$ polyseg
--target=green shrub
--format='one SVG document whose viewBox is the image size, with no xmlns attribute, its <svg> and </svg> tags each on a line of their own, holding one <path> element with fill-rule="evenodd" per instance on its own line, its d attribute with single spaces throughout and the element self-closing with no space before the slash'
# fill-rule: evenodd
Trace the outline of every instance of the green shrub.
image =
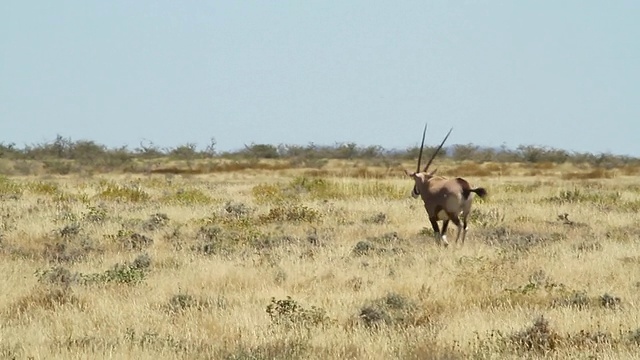
<svg viewBox="0 0 640 360">
<path fill-rule="evenodd" d="M 33 193 L 37 194 L 53 196 L 60 195 L 61 191 L 58 185 L 54 183 L 40 182 L 34 182 L 28 184 L 27 188 Z"/>
<path fill-rule="evenodd" d="M 162 201 L 173 204 L 186 205 L 211 204 L 213 200 L 206 194 L 202 191 L 198 189 L 181 189 L 172 194 L 167 196 L 162 199 Z"/>
<path fill-rule="evenodd" d="M 82 216 L 84 220 L 95 223 L 101 223 L 105 221 L 107 217 L 107 209 L 101 206 L 89 206 L 88 211 L 84 213 L 83 214 Z"/>
<path fill-rule="evenodd" d="M 319 326 L 324 327 L 329 326 L 331 322 L 324 309 L 313 306 L 309 309 L 305 308 L 289 296 L 285 299 L 277 300 L 274 298 L 271 299 L 271 303 L 266 307 L 266 311 L 270 318 L 273 324 L 289 327 L 296 327 L 308 329 Z"/>
<path fill-rule="evenodd" d="M 5 197 L 17 199 L 22 195 L 23 191 L 22 187 L 18 184 L 11 180 L 5 176 L 0 176 L 0 197 Z"/>
<path fill-rule="evenodd" d="M 294 204 L 284 204 L 286 205 L 272 207 L 267 214 L 258 216 L 261 223 L 280 222 L 288 221 L 297 222 L 307 222 L 312 223 L 317 221 L 320 219 L 320 215 L 319 211 L 304 205 Z"/>
<path fill-rule="evenodd" d="M 40 270 L 35 272 L 39 282 L 68 286 L 75 284 L 80 284 L 89 285 L 103 283 L 136 284 L 144 280 L 151 264 L 151 258 L 146 254 L 142 254 L 136 258 L 133 262 L 125 262 L 120 264 L 116 264 L 109 269 L 103 272 L 86 274 L 80 273 L 71 273 L 68 269 L 61 267 L 55 267 L 48 270 Z"/>
<path fill-rule="evenodd" d="M 284 192 L 281 186 L 273 184 L 258 184 L 252 188 L 252 195 L 254 199 L 257 204 L 280 204 L 286 201 L 287 197 Z"/>
</svg>

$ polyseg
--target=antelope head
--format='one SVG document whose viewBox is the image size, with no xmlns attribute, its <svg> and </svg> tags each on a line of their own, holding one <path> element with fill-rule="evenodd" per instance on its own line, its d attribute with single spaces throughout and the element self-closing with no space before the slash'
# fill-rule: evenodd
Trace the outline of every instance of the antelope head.
<svg viewBox="0 0 640 360">
<path fill-rule="evenodd" d="M 423 169 L 420 172 L 421 160 L 423 152 L 424 144 L 426 133 L 427 125 L 426 123 L 423 132 L 418 161 L 417 167 L 415 172 L 412 172 L 406 169 L 405 168 L 405 173 L 415 181 L 415 183 L 411 194 L 413 198 L 417 198 L 420 194 L 420 185 L 427 182 L 436 174 L 437 168 L 429 172 L 428 173 L 428 169 L 431 164 L 443 146 L 452 131 L 452 127 L 449 131 L 441 143 L 435 151 Z"/>
</svg>

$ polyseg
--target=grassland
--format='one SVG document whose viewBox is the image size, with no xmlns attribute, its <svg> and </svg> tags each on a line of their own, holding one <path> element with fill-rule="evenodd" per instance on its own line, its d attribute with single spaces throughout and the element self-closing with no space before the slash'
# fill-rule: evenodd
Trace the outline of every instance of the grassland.
<svg viewBox="0 0 640 360">
<path fill-rule="evenodd" d="M 473 184 L 487 187 L 490 196 L 475 202 L 466 244 L 442 248 L 435 245 L 421 202 L 410 198 L 411 182 L 402 176 L 401 167 L 364 166 L 352 161 L 328 161 L 315 168 L 289 168 L 271 162 L 207 172 L 150 171 L 137 174 L 118 173 L 12 176 L 0 178 L 0 358 L 67 359 L 133 358 L 140 359 L 446 359 L 566 358 L 632 359 L 640 352 L 640 216 L 640 176 L 631 168 L 598 168 L 568 164 L 477 163 L 451 162 L 439 164 L 442 175 L 465 175 Z"/>
</svg>

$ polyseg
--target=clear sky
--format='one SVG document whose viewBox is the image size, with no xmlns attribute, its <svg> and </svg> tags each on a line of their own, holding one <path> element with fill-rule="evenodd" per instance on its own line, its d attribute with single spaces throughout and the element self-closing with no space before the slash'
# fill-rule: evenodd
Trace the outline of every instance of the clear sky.
<svg viewBox="0 0 640 360">
<path fill-rule="evenodd" d="M 448 144 L 474 144 L 488 146 L 542 145 L 574 151 L 640 156 L 640 1 L 462 1 L 330 1 L 184 1 L 146 0 L 0 1 L 0 142 L 25 145 L 50 141 L 58 134 L 76 140 L 92 140 L 110 147 L 126 145 L 135 149 L 145 138 L 164 148 L 193 142 L 203 149 L 212 137 L 217 140 L 219 150 L 236 150 L 249 143 L 294 144 L 350 142 L 401 149 L 418 144 L 424 122 L 429 122 L 428 144 L 436 145 L 451 126 L 455 127 Z"/>
</svg>

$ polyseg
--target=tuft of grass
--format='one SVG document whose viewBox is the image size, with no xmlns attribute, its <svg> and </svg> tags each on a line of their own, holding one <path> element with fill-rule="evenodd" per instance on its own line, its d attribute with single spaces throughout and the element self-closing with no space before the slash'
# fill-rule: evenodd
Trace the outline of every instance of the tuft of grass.
<svg viewBox="0 0 640 360">
<path fill-rule="evenodd" d="M 161 201 L 171 204 L 176 204 L 185 206 L 194 205 L 202 205 L 211 204 L 213 201 L 213 199 L 201 190 L 197 189 L 180 189 L 173 193 L 162 198 Z"/>
<path fill-rule="evenodd" d="M 148 201 L 150 199 L 150 195 L 137 186 L 126 186 L 104 181 L 106 182 L 102 182 L 100 191 L 97 196 L 99 199 L 112 201 L 127 202 L 131 202 L 135 203 Z"/>
</svg>

